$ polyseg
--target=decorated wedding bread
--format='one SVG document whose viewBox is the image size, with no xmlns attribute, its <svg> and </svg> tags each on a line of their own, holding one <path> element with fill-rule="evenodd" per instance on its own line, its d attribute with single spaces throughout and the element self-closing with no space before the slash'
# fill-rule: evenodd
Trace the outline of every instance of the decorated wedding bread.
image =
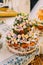
<svg viewBox="0 0 43 65">
<path fill-rule="evenodd" d="M 11 31 L 8 32 L 6 38 L 7 45 L 10 50 L 11 51 L 17 54 L 22 54 L 20 55 L 31 53 L 36 50 L 36 48 L 38 41 L 39 37 L 38 39 L 40 31 L 35 27 L 36 23 L 34 23 L 30 20 L 28 19 L 28 15 L 19 14 L 19 15 L 15 17 L 15 20 L 12 28 Z"/>
</svg>

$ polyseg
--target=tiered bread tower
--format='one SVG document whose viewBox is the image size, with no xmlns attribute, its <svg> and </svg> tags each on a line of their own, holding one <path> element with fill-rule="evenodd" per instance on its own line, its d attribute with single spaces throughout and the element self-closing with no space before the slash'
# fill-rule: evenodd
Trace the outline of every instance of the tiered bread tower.
<svg viewBox="0 0 43 65">
<path fill-rule="evenodd" d="M 8 33 L 6 39 L 7 37 L 7 44 L 10 50 L 16 53 L 22 54 L 26 54 L 27 52 L 27 54 L 32 52 L 35 51 L 38 40 L 38 34 L 39 34 L 37 30 L 36 29 L 35 25 L 29 20 L 28 19 L 28 15 L 20 14 L 19 15 L 15 17 L 15 19 L 12 30 Z"/>
</svg>

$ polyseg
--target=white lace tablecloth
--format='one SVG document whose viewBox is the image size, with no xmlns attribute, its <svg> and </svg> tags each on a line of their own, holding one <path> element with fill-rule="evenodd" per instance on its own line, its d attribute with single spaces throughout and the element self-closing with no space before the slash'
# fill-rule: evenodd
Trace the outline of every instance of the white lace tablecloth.
<svg viewBox="0 0 43 65">
<path fill-rule="evenodd" d="M 18 56 L 13 54 L 13 55 L 10 55 L 10 57 L 8 56 L 9 54 L 7 53 L 8 54 L 7 57 L 6 57 L 6 53 L 4 57 L 6 57 L 6 59 L 4 58 L 4 60 L 2 62 L 0 62 L 0 65 L 28 65 L 34 59 L 35 55 L 39 50 L 37 49 L 37 51 L 31 54 L 25 56 Z M 8 57 L 8 58 L 7 57 Z"/>
</svg>

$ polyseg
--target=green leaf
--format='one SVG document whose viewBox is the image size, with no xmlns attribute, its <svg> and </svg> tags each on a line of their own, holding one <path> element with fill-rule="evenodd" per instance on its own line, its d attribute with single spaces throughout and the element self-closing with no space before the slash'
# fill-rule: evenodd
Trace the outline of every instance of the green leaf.
<svg viewBox="0 0 43 65">
<path fill-rule="evenodd" d="M 26 27 L 24 30 L 24 34 L 26 34 L 28 31 Z"/>
<path fill-rule="evenodd" d="M 13 29 L 12 28 L 13 32 L 13 33 L 18 34 L 19 34 L 18 31 L 17 31 Z"/>
<path fill-rule="evenodd" d="M 13 24 L 13 26 L 17 25 L 17 23 L 15 24 Z"/>
<path fill-rule="evenodd" d="M 10 39 L 7 35 L 6 39 L 8 40 L 12 39 L 11 38 Z"/>
<path fill-rule="evenodd" d="M 32 24 L 37 27 L 39 25 L 36 24 Z"/>
<path fill-rule="evenodd" d="M 43 25 L 43 21 L 41 24 Z"/>
<path fill-rule="evenodd" d="M 28 20 L 28 18 L 24 18 L 24 20 Z"/>
</svg>

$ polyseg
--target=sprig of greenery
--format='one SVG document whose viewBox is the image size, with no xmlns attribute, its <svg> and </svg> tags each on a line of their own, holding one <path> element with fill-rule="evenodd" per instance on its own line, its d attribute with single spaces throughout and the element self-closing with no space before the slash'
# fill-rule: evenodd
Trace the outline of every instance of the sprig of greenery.
<svg viewBox="0 0 43 65">
<path fill-rule="evenodd" d="M 37 27 L 38 25 L 39 24 L 34 24 L 32 25 Z"/>
<path fill-rule="evenodd" d="M 43 21 L 41 24 L 43 25 Z"/>
<path fill-rule="evenodd" d="M 21 20 L 17 20 L 17 18 L 15 18 L 15 22 L 16 22 L 18 23 L 14 23 L 14 26 L 18 24 L 20 24 L 25 21 L 28 20 L 28 16 L 30 16 L 28 14 L 20 13 L 19 12 L 18 17 L 20 15 L 24 17 L 20 19 L 22 20 L 20 21 Z"/>
<path fill-rule="evenodd" d="M 13 29 L 12 28 L 13 32 L 14 33 L 18 35 L 19 33 L 19 32 Z"/>
<path fill-rule="evenodd" d="M 0 24 L 4 24 L 4 21 L 0 21 Z"/>
<path fill-rule="evenodd" d="M 23 16 L 29 16 L 29 14 L 26 14 L 22 12 L 23 13 L 18 13 L 17 17 L 18 16 L 20 15 Z"/>
<path fill-rule="evenodd" d="M 7 35 L 6 39 L 8 40 L 12 39 L 11 38 L 10 39 Z"/>
</svg>

